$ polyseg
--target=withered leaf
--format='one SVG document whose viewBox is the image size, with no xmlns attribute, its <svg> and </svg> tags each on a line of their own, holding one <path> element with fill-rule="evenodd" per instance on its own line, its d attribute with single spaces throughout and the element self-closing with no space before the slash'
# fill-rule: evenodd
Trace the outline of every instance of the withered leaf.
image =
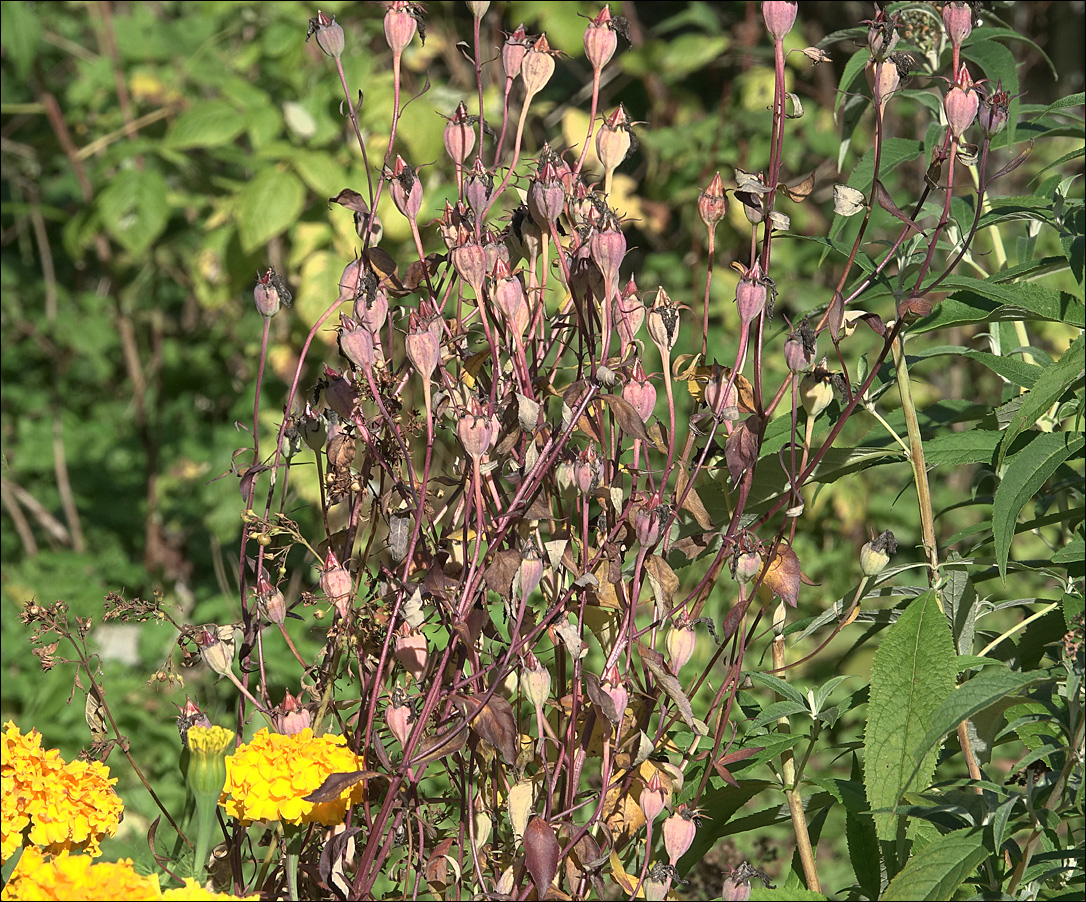
<svg viewBox="0 0 1086 902">
<path fill-rule="evenodd" d="M 403 282 L 403 287 L 408 291 L 414 291 L 427 280 L 427 275 L 431 277 L 436 274 L 441 263 L 445 261 L 445 255 L 433 253 L 427 255 L 425 262 L 417 260 L 413 261 L 407 268 Z"/>
<path fill-rule="evenodd" d="M 845 185 L 834 185 L 833 193 L 834 197 L 834 208 L 836 213 L 841 216 L 850 217 L 862 211 L 866 205 L 866 199 L 860 190 Z"/>
<path fill-rule="evenodd" d="M 831 303 L 822 318 L 822 323 L 827 324 L 832 338 L 836 342 L 841 332 L 844 316 L 844 298 L 840 291 L 835 291 Z"/>
<path fill-rule="evenodd" d="M 725 445 L 725 456 L 729 472 L 734 482 L 738 482 L 743 472 L 754 465 L 757 460 L 759 447 L 757 433 L 759 424 L 757 416 L 752 416 L 736 427 L 728 438 Z"/>
<path fill-rule="evenodd" d="M 609 406 L 623 432 L 647 443 L 652 442 L 645 428 L 644 422 L 631 404 L 619 395 L 606 394 L 600 396 L 600 400 Z"/>
<path fill-rule="evenodd" d="M 463 729 L 453 729 L 451 735 L 445 736 L 448 730 L 458 726 L 463 722 L 452 721 L 442 725 L 441 735 L 424 738 L 420 743 L 415 756 L 411 761 L 410 766 L 419 773 L 429 764 L 462 749 L 466 745 L 467 731 Z"/>
<path fill-rule="evenodd" d="M 328 198 L 328 203 L 333 203 L 341 205 L 348 209 L 365 214 L 369 212 L 369 207 L 366 201 L 361 194 L 349 188 L 343 190 L 335 196 Z"/>
<path fill-rule="evenodd" d="M 525 863 L 534 881 L 538 898 L 543 899 L 557 872 L 561 847 L 553 829 L 545 819 L 537 815 L 529 821 L 524 833 Z"/>
<path fill-rule="evenodd" d="M 715 524 L 707 510 L 704 506 L 696 490 L 691 487 L 687 492 L 687 487 L 689 480 L 689 473 L 685 467 L 680 464 L 676 480 L 676 498 L 683 498 L 682 507 L 693 515 L 699 526 L 707 530 L 713 529 Z"/>
<path fill-rule="evenodd" d="M 790 199 L 796 202 L 803 202 L 812 193 L 815 183 L 815 177 L 813 172 L 805 178 L 792 186 L 784 186 L 786 192 Z"/>
<path fill-rule="evenodd" d="M 379 776 L 378 772 L 366 770 L 348 772 L 339 772 L 328 775 L 319 787 L 307 795 L 303 797 L 305 801 L 318 804 L 334 801 L 358 783 Z"/>
<path fill-rule="evenodd" d="M 450 837 L 438 842 L 424 867 L 424 878 L 428 884 L 440 884 L 443 888 L 448 882 L 448 862 L 446 857 L 452 848 L 454 840 Z"/>
<path fill-rule="evenodd" d="M 678 578 L 672 569 L 661 556 L 654 554 L 646 558 L 644 565 L 659 606 L 664 609 L 669 609 L 673 606 L 674 596 L 679 584 Z"/>
<path fill-rule="evenodd" d="M 492 745 L 501 756 L 503 761 L 511 767 L 515 764 L 519 746 L 519 733 L 516 726 L 516 720 L 511 704 L 501 696 L 494 694 L 484 705 L 478 706 L 474 698 L 462 696 L 453 696 L 453 701 L 468 720 L 472 731 Z"/>
<path fill-rule="evenodd" d="M 779 597 L 791 606 L 795 607 L 798 600 L 798 593 L 803 577 L 799 559 L 790 547 L 785 546 L 777 549 L 772 559 L 767 562 L 763 570 L 761 592 L 768 592 Z"/>
<path fill-rule="evenodd" d="M 894 202 L 890 194 L 879 180 L 875 178 L 874 183 L 876 199 L 881 207 L 921 235 L 926 235 L 923 229 L 908 216 L 900 210 Z"/>
<path fill-rule="evenodd" d="M 688 560 L 694 560 L 703 555 L 719 541 L 719 533 L 714 531 L 698 534 L 694 534 L 682 538 L 673 543 L 671 547 L 673 551 L 677 551 L 686 556 Z"/>
<path fill-rule="evenodd" d="M 665 664 L 663 656 L 653 649 L 638 641 L 637 646 L 639 654 L 645 666 L 654 677 L 658 685 L 675 704 L 682 718 L 689 727 L 699 735 L 705 735 L 705 724 L 695 718 L 691 704 L 685 695 L 679 682 L 668 670 Z"/>
<path fill-rule="evenodd" d="M 590 700 L 595 704 L 602 714 L 613 726 L 617 726 L 620 721 L 619 715 L 611 698 L 601 687 L 599 678 L 593 673 L 585 671 L 584 675 L 585 687 Z"/>
<path fill-rule="evenodd" d="M 496 553 L 486 570 L 484 576 L 488 589 L 504 597 L 510 597 L 513 578 L 521 564 L 522 556 L 519 551 L 507 549 Z"/>
</svg>

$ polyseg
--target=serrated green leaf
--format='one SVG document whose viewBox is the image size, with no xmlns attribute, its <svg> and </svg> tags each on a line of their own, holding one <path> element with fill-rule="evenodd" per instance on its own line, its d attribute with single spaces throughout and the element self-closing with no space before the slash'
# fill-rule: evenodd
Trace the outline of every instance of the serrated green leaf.
<svg viewBox="0 0 1086 902">
<path fill-rule="evenodd" d="M 886 138 L 883 143 L 880 159 L 880 180 L 900 165 L 915 159 L 924 152 L 923 142 L 904 138 Z M 875 153 L 873 148 L 866 152 L 853 170 L 847 182 L 848 186 L 863 192 L 866 196 L 873 186 Z"/>
<path fill-rule="evenodd" d="M 809 713 L 806 703 L 799 703 L 789 700 L 782 700 L 767 705 L 751 723 L 752 728 L 762 727 L 774 723 L 781 717 L 788 717 L 794 714 Z"/>
<path fill-rule="evenodd" d="M 1086 561 L 1086 542 L 1081 529 L 1072 536 L 1071 540 L 1061 549 L 1054 554 L 1051 559 L 1053 563 L 1064 564 Z"/>
<path fill-rule="evenodd" d="M 990 462 L 1002 436 L 1000 432 L 978 429 L 969 431 L 957 432 L 943 432 L 924 442 L 924 453 L 927 465 L 959 466 L 969 464 Z"/>
<path fill-rule="evenodd" d="M 1022 404 L 1015 413 L 1007 427 L 1000 445 L 996 468 L 1001 468 L 1008 452 L 1016 438 L 1025 430 L 1032 426 L 1069 388 L 1081 386 L 1086 374 L 1086 333 L 1081 333 L 1055 364 L 1045 369 L 1027 394 Z"/>
<path fill-rule="evenodd" d="M 271 238 L 283 232 L 293 224 L 302 212 L 306 195 L 304 186 L 296 174 L 269 167 L 260 172 L 239 194 L 237 205 L 237 219 L 242 248 L 248 252 L 255 250 Z"/>
<path fill-rule="evenodd" d="M 245 127 L 245 118 L 228 102 L 218 99 L 212 99 L 197 103 L 181 114 L 170 129 L 164 141 L 165 146 L 173 151 L 192 148 L 207 149 L 229 144 Z"/>
<path fill-rule="evenodd" d="M 976 361 L 1013 384 L 1028 388 L 1034 384 L 1042 372 L 1042 368 L 1035 364 L 1028 364 L 1019 359 L 994 354 L 958 346 L 938 346 L 921 351 L 916 355 L 917 359 L 947 356 L 962 357 Z"/>
<path fill-rule="evenodd" d="M 828 897 L 817 892 L 799 887 L 783 887 L 770 889 L 758 882 L 752 882 L 749 899 L 759 902 L 788 902 L 788 900 L 795 900 L 795 902 L 818 902 L 818 900 L 826 900 Z"/>
<path fill-rule="evenodd" d="M 993 534 L 996 560 L 1001 578 L 1005 579 L 1010 548 L 1018 515 L 1025 503 L 1038 492 L 1044 483 L 1060 465 L 1083 448 L 1086 438 L 1080 433 L 1035 433 L 1025 447 L 1013 454 L 993 498 Z"/>
<path fill-rule="evenodd" d="M 730 818 L 754 797 L 774 784 L 761 780 L 741 780 L 738 788 L 729 785 L 703 795 L 701 804 L 705 809 L 713 811 L 713 820 L 697 831 L 694 841 L 679 863 L 680 874 L 684 874 L 710 850 L 724 831 Z"/>
<path fill-rule="evenodd" d="M 807 707 L 807 701 L 801 692 L 794 686 L 774 675 L 755 671 L 745 673 L 753 682 L 761 684 L 771 689 L 779 695 L 803 707 Z"/>
<path fill-rule="evenodd" d="M 0 5 L 0 44 L 7 52 L 7 56 L 14 62 L 17 75 L 21 78 L 25 78 L 34 62 L 41 37 L 41 17 L 25 2 L 5 2 Z"/>
<path fill-rule="evenodd" d="M 1086 306 L 1067 292 L 1059 292 L 1019 283 L 1012 290 L 1026 289 L 1026 293 L 1017 300 L 1029 303 L 1005 304 L 977 292 L 961 291 L 939 303 L 933 312 L 910 328 L 910 333 L 915 334 L 962 325 L 1021 320 L 1042 320 L 1062 322 L 1082 328 L 1086 321 Z M 999 286 L 994 282 L 987 282 L 988 287 Z"/>
<path fill-rule="evenodd" d="M 169 208 L 166 195 L 167 189 L 164 177 L 155 169 L 148 167 L 143 169 L 125 169 L 118 173 L 98 197 L 97 204 L 102 221 L 111 235 L 132 254 L 137 255 L 146 251 L 162 233 L 168 220 Z"/>
<path fill-rule="evenodd" d="M 936 749 L 946 735 L 957 728 L 962 721 L 1011 696 L 1023 693 L 1028 687 L 1052 680 L 1045 672 L 1017 672 L 1005 667 L 988 667 L 953 691 L 931 715 L 929 728 L 922 740 L 913 750 L 913 757 L 918 760 Z"/>
<path fill-rule="evenodd" d="M 969 828 L 941 836 L 911 858 L 905 866 L 890 883 L 882 897 L 883 902 L 896 902 L 900 900 L 950 900 L 957 889 L 987 855 L 982 835 Z"/>
<path fill-rule="evenodd" d="M 872 673 L 865 741 L 864 782 L 880 840 L 892 840 L 896 833 L 897 816 L 893 812 L 904 792 L 925 787 L 935 769 L 935 751 L 930 751 L 918 760 L 912 756 L 913 749 L 926 733 L 929 718 L 953 689 L 957 671 L 954 648 L 947 620 L 937 603 L 934 593 L 929 592 L 913 601 L 886 634 L 876 654 Z"/>
</svg>

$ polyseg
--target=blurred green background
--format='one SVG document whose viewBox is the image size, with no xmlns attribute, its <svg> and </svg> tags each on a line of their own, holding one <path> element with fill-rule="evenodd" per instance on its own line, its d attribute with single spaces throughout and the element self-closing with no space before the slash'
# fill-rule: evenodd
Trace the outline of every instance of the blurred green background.
<svg viewBox="0 0 1086 902">
<path fill-rule="evenodd" d="M 250 423 L 262 325 L 250 298 L 256 273 L 274 264 L 295 293 L 295 307 L 274 319 L 262 419 L 267 435 L 276 427 L 302 340 L 317 315 L 336 297 L 339 273 L 359 246 L 347 212 L 325 202 L 347 186 L 365 193 L 366 175 L 342 114 L 343 97 L 331 62 L 305 35 L 312 6 L 296 3 L 7 3 L 0 4 L 2 171 L 0 351 L 2 461 L 0 710 L 71 756 L 90 739 L 68 666 L 42 674 L 18 615 L 24 602 L 66 600 L 77 615 L 98 617 L 106 593 L 148 597 L 157 587 L 188 622 L 228 622 L 238 616 L 236 573 L 241 506 L 230 455 L 247 442 L 234 423 Z M 706 263 L 705 233 L 696 213 L 696 197 L 718 168 L 729 182 L 736 167 L 756 172 L 767 163 L 771 59 L 757 3 L 631 3 L 614 8 L 630 19 L 632 41 L 606 70 L 600 112 L 622 102 L 638 125 L 640 148 L 621 166 L 614 193 L 631 249 L 622 272 L 699 310 Z M 406 97 L 430 87 L 403 112 L 396 149 L 423 171 L 426 195 L 420 223 L 427 223 L 456 191 L 440 132 L 461 98 L 475 110 L 474 70 L 456 46 L 471 35 L 471 16 L 463 3 L 428 3 L 425 46 L 415 41 L 404 56 Z M 878 492 L 862 479 L 844 481 L 814 499 L 795 546 L 817 588 L 803 590 L 806 613 L 819 610 L 853 586 L 856 551 L 874 525 L 914 535 L 916 516 L 907 466 L 877 470 Z M 172 651 L 170 627 L 103 625 L 92 632 L 114 710 L 155 779 L 175 773 L 176 736 L 170 716 L 186 691 L 147 681 Z M 585 132 L 591 73 L 580 46 L 583 29 L 598 3 L 495 2 L 484 20 L 483 47 L 496 49 L 519 21 L 569 54 L 535 104 L 524 153 L 578 145 Z M 807 112 L 790 125 L 784 164 L 790 182 L 817 173 L 813 202 L 790 208 L 795 232 L 824 235 L 841 142 L 833 117 L 839 73 L 859 46 L 854 35 L 828 48 L 834 62 L 814 68 L 800 53 L 789 56 L 789 77 Z M 1037 43 L 1009 42 L 1026 102 L 1041 105 L 1083 88 L 1083 6 L 1069 3 L 994 4 L 992 10 Z M 379 4 L 323 3 L 347 32 L 344 65 L 350 87 L 364 96 L 359 112 L 372 163 L 379 164 L 387 143 L 392 77 Z M 782 314 L 794 322 L 826 300 L 838 273 L 811 243 L 779 242 L 774 257 Z M 733 260 L 743 259 L 749 228 L 737 206 L 718 232 L 712 345 L 722 363 L 734 358 L 735 336 L 722 327 L 734 296 Z M 800 49 L 872 15 L 870 3 L 804 3 L 788 46 Z M 1002 389 L 989 372 L 965 367 L 925 371 L 921 394 L 983 398 Z M 385 246 L 404 266 L 414 254 L 406 222 L 384 204 Z M 934 54 L 931 5 L 916 3 L 914 47 Z M 230 695 L 204 677 L 188 688 L 213 709 L 228 710 Z M 863 120 L 842 160 L 846 174 L 870 143 L 869 120 Z M 486 88 L 487 117 L 500 127 L 501 88 L 495 63 Z M 940 481 L 940 507 L 971 487 L 968 472 Z M 929 115 L 921 102 L 902 97 L 899 121 L 912 128 Z M 898 171 L 894 185 L 907 193 L 921 176 L 924 161 Z M 301 500 L 291 515 L 317 536 L 319 519 Z M 1060 352 L 1068 336 L 1055 326 L 1034 340 Z M 137 787 L 126 777 L 120 788 L 138 820 Z M 312 589 L 316 573 L 299 568 L 293 590 Z M 694 316 L 678 351 L 695 351 Z M 318 353 L 310 358 L 303 389 L 319 376 Z M 1024 185 L 1047 160 L 1039 160 L 1015 175 Z M 166 779 L 163 794 L 174 803 L 181 787 Z M 435 230 L 423 227 L 427 249 L 438 249 Z M 335 362 L 332 332 L 325 332 L 326 359 Z M 938 84 L 922 75 L 911 86 L 923 91 Z"/>
</svg>

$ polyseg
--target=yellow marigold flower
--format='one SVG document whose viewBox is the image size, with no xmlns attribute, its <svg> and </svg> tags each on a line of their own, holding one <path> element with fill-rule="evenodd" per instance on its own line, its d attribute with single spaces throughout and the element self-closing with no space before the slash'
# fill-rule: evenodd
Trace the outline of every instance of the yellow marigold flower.
<svg viewBox="0 0 1086 902">
<path fill-rule="evenodd" d="M 18 864 L 2 895 L 4 902 L 8 900 L 150 900 L 156 902 L 162 898 L 158 877 L 136 874 L 131 859 L 114 862 L 95 862 L 87 855 L 72 855 L 65 850 L 55 857 L 49 857 L 33 846 L 28 846 L 23 852 Z"/>
<path fill-rule="evenodd" d="M 42 749 L 42 736 L 35 729 L 24 735 L 10 720 L 5 726 L 0 746 L 2 750 L 2 825 L 0 829 L 0 857 L 4 862 L 23 844 L 24 836 L 33 844 L 54 853 L 64 850 L 86 851 L 93 856 L 101 854 L 100 839 L 116 833 L 124 805 L 111 786 L 117 781 L 109 776 L 109 770 L 103 763 L 76 761 L 65 763 L 58 751 Z"/>
<path fill-rule="evenodd" d="M 186 878 L 184 887 L 162 891 L 161 899 L 165 902 L 232 902 L 232 900 L 239 900 L 239 902 L 255 902 L 260 898 L 259 894 L 241 897 L 223 893 L 219 893 L 206 889 L 192 878 Z"/>
<path fill-rule="evenodd" d="M 306 802 L 303 798 L 318 788 L 331 773 L 363 770 L 362 758 L 347 749 L 343 736 L 314 737 L 311 729 L 307 728 L 291 736 L 271 733 L 266 728 L 258 732 L 250 743 L 241 746 L 227 760 L 227 780 L 220 802 L 229 813 L 244 823 L 278 820 L 293 825 L 316 823 L 333 827 L 345 821 L 347 807 L 361 801 L 364 793 L 363 783 L 357 783 L 332 801 L 319 803 Z"/>
</svg>

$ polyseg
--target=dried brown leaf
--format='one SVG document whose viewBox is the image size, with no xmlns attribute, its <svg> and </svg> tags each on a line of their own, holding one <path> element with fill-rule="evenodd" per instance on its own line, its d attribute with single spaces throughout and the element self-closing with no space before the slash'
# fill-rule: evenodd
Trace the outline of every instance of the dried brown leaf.
<svg viewBox="0 0 1086 902">
<path fill-rule="evenodd" d="M 535 884 L 538 898 L 543 899 L 557 872 L 561 847 L 553 829 L 545 819 L 535 815 L 528 823 L 524 833 L 525 863 Z"/>
<path fill-rule="evenodd" d="M 643 643 L 638 642 L 637 646 L 639 654 L 645 666 L 654 677 L 658 685 L 674 703 L 685 723 L 699 735 L 704 735 L 706 731 L 705 724 L 695 718 L 691 703 L 685 695 L 679 682 L 667 669 L 663 656 Z"/>
<path fill-rule="evenodd" d="M 328 803 L 335 800 L 358 783 L 379 776 L 378 772 L 366 770 L 348 772 L 339 772 L 328 775 L 319 787 L 304 797 L 304 800 L 316 804 Z"/>
</svg>

